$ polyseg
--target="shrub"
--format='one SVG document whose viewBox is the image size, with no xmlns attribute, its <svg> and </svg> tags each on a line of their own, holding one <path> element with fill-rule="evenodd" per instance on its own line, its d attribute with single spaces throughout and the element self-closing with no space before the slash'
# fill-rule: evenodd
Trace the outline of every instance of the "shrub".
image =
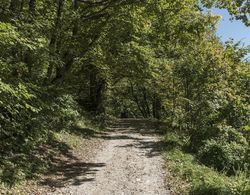
<svg viewBox="0 0 250 195">
<path fill-rule="evenodd" d="M 52 110 L 52 116 L 50 116 L 51 123 L 50 124 L 52 129 L 57 130 L 57 131 L 63 129 L 67 128 L 70 126 L 74 125 L 74 124 L 80 116 L 80 114 L 78 110 L 78 106 L 72 95 L 59 95 L 59 97 L 55 98 L 54 102 L 52 103 L 50 108 L 49 109 L 51 112 Z"/>
<path fill-rule="evenodd" d="M 38 85 L 17 81 L 19 80 L 8 83 L 0 79 L 0 143 L 1 141 L 0 150 L 0 180 L 5 183 L 12 185 L 21 181 L 25 178 L 34 176 L 45 165 L 39 159 L 35 159 L 33 152 L 41 143 L 45 143 L 55 131 L 72 126 L 80 116 L 76 103 L 72 95 L 62 95 L 59 91 L 56 92 L 51 89 L 41 89 Z"/>
<path fill-rule="evenodd" d="M 199 149 L 198 156 L 199 160 L 203 163 L 208 166 L 214 167 L 216 169 L 220 171 L 225 171 L 230 174 L 233 174 L 237 170 L 245 168 L 248 164 L 247 159 L 248 148 L 249 146 L 245 138 L 242 134 L 231 127 L 226 126 L 225 125 L 223 129 L 221 126 L 221 130 L 219 135 L 217 138 L 208 140 L 204 142 L 204 146 Z"/>
<path fill-rule="evenodd" d="M 174 174 L 174 180 L 178 176 L 187 181 L 189 185 L 185 185 L 181 188 L 187 188 L 185 192 L 179 193 L 179 189 L 174 185 L 181 185 L 181 183 L 175 184 L 177 183 L 172 183 L 171 189 L 176 188 L 175 192 L 178 194 L 206 195 L 248 195 L 250 191 L 250 181 L 245 172 L 239 172 L 234 176 L 227 176 L 212 169 L 206 166 L 199 164 L 194 156 L 178 149 L 174 149 L 166 152 L 166 158 L 169 166 L 171 170 Z"/>
<path fill-rule="evenodd" d="M 5 153 L 5 151 L 11 152 L 16 151 L 20 151 L 20 148 L 27 149 L 27 147 L 22 146 L 30 146 L 31 142 L 35 143 L 40 137 L 43 133 L 42 129 L 37 130 L 33 125 L 33 123 L 41 110 L 37 104 L 37 97 L 35 93 L 30 90 L 30 88 L 23 83 L 8 84 L 0 80 L 0 92 L 1 96 L 0 103 L 0 139 L 1 143 L 0 152 Z"/>
<path fill-rule="evenodd" d="M 195 153 L 199 151 L 199 149 L 203 146 L 205 141 L 211 139 L 219 137 L 220 129 L 217 127 L 204 127 L 201 129 L 197 129 L 192 131 L 190 137 L 190 142 L 188 147 L 191 151 Z"/>
<path fill-rule="evenodd" d="M 169 132 L 165 134 L 164 140 L 168 149 L 176 148 L 176 147 L 180 148 L 185 147 L 188 142 L 188 140 L 186 136 L 177 134 L 178 133 L 173 132 Z"/>
<path fill-rule="evenodd" d="M 244 168 L 245 162 L 245 157 L 247 149 L 246 147 L 239 144 L 235 142 L 228 143 L 221 140 L 210 140 L 205 143 L 205 144 L 203 148 L 199 151 L 198 156 L 201 162 L 206 165 L 209 166 L 213 167 L 218 170 L 221 171 L 225 171 L 230 173 L 231 174 L 238 170 L 242 168 Z"/>
</svg>

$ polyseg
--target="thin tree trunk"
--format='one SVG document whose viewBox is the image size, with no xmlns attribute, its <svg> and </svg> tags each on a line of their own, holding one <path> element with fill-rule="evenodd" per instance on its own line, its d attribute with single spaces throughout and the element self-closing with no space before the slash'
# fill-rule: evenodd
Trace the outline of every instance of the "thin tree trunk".
<svg viewBox="0 0 250 195">
<path fill-rule="evenodd" d="M 175 79 L 173 76 L 172 80 L 173 92 L 172 107 L 172 122 L 175 118 L 176 104 L 176 94 L 175 83 Z"/>
<path fill-rule="evenodd" d="M 21 0 L 20 9 L 20 13 L 23 12 L 23 11 L 25 0 Z"/>
<path fill-rule="evenodd" d="M 191 100 L 190 82 L 188 77 L 186 77 L 185 82 L 185 97 L 187 100 L 186 107 L 185 109 L 188 117 L 187 120 L 187 129 L 189 132 L 192 127 L 192 110 L 190 102 Z M 188 74 L 187 76 L 189 76 Z"/>
<path fill-rule="evenodd" d="M 151 115 L 150 107 L 149 107 L 147 94 L 146 89 L 144 86 L 142 91 L 143 93 L 143 97 L 145 105 L 145 109 L 147 114 L 147 117 L 150 117 Z"/>
<path fill-rule="evenodd" d="M 153 117 L 159 120 L 160 120 L 161 116 L 161 103 L 160 99 L 157 94 L 154 94 L 153 100 L 153 104 L 152 108 L 153 112 Z"/>
<path fill-rule="evenodd" d="M 136 103 L 139 110 L 144 118 L 146 118 L 146 114 L 143 109 L 144 108 L 141 108 L 138 98 L 134 92 L 134 88 L 132 83 L 130 83 L 130 87 L 132 96 L 134 99 L 135 103 Z"/>
</svg>

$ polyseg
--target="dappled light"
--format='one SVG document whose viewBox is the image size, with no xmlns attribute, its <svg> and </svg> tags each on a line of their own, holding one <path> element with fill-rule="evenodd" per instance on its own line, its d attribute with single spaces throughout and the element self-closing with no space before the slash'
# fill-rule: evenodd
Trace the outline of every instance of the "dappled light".
<svg viewBox="0 0 250 195">
<path fill-rule="evenodd" d="M 250 195 L 250 73 L 249 48 L 242 39 L 239 43 L 232 39 L 225 41 L 217 33 L 221 17 L 206 10 L 222 9 L 230 14 L 232 20 L 239 22 L 247 28 L 250 24 L 250 0 L 75 0 L 0 0 L 0 194 L 107 195 L 127 194 L 144 195 L 195 194 L 214 195 Z"/>
</svg>

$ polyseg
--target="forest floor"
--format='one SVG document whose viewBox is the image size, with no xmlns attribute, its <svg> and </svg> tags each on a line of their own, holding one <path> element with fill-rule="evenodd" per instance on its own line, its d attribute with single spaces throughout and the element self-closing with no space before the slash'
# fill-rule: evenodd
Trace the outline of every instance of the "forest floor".
<svg viewBox="0 0 250 195">
<path fill-rule="evenodd" d="M 106 131 L 96 133 L 87 137 L 81 134 L 89 129 L 78 129 L 74 132 L 78 134 L 74 138 L 69 134 L 64 135 L 58 140 L 62 140 L 46 149 L 50 157 L 53 164 L 52 168 L 40 179 L 34 183 L 28 183 L 25 188 L 20 189 L 20 194 L 33 194 L 38 195 L 42 194 L 53 195 L 128 195 L 166 195 L 170 194 L 166 180 L 167 176 L 164 159 L 162 158 L 163 144 L 158 133 L 154 130 L 155 128 L 154 124 L 142 119 L 124 119 L 118 121 L 111 125 Z"/>
</svg>

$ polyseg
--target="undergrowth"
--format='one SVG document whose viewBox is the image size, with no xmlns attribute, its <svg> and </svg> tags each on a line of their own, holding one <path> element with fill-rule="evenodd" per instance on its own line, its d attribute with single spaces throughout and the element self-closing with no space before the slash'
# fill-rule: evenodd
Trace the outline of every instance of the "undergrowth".
<svg viewBox="0 0 250 195">
<path fill-rule="evenodd" d="M 71 124 L 60 130 L 51 131 L 50 134 L 44 142 L 35 146 L 32 150 L 28 152 L 24 152 L 14 153 L 8 156 L 1 157 L 0 166 L 0 194 L 11 193 L 13 192 L 14 194 L 28 182 L 37 180 L 49 170 L 53 166 L 52 160 L 54 156 L 63 154 L 70 150 L 78 147 L 79 143 L 84 142 L 84 138 L 85 139 L 95 135 L 94 134 L 100 131 L 104 128 L 103 118 L 101 117 L 97 118 L 90 115 L 85 114 L 80 117 Z"/>
<path fill-rule="evenodd" d="M 225 174 L 227 173 L 219 172 L 212 168 L 208 167 L 203 164 L 197 159 L 196 155 L 187 152 L 185 146 L 188 142 L 187 138 L 175 132 L 170 132 L 165 135 L 166 149 L 165 156 L 167 163 L 176 182 L 171 182 L 171 188 L 175 194 L 182 194 L 205 195 L 250 195 L 250 180 L 248 176 L 246 171 L 238 170 L 235 175 L 229 176 Z M 184 178 L 184 184 L 181 182 Z"/>
</svg>

